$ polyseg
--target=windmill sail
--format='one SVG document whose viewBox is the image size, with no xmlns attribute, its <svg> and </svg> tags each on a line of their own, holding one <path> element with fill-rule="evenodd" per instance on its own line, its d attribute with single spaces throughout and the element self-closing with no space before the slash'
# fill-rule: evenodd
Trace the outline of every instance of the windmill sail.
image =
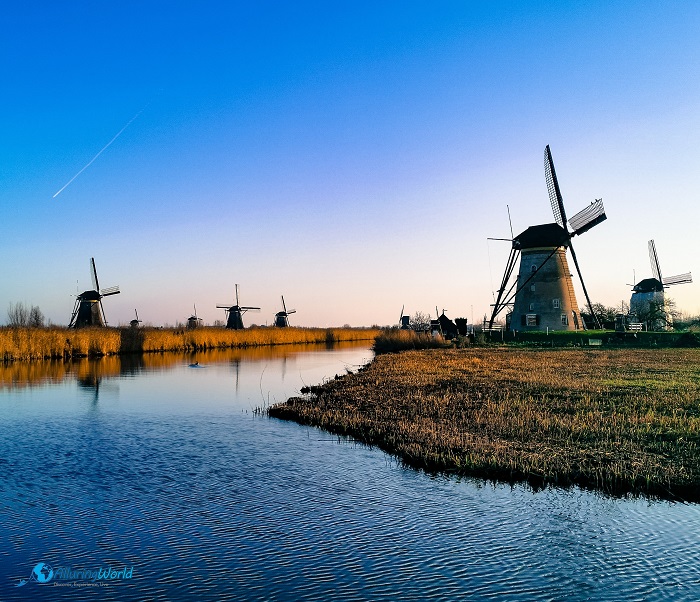
<svg viewBox="0 0 700 602">
<path fill-rule="evenodd" d="M 598 199 L 568 220 L 569 224 L 573 230 L 573 235 L 579 235 L 589 230 L 598 224 L 607 219 L 602 199 Z"/>
<path fill-rule="evenodd" d="M 91 258 L 90 262 L 91 270 L 91 278 L 93 286 L 93 290 L 100 292 L 99 291 L 99 285 L 95 264 L 94 258 Z"/>
<path fill-rule="evenodd" d="M 662 280 L 662 285 L 667 286 L 688 283 L 692 283 L 692 274 L 690 272 L 678 275 L 669 277 L 664 277 Z"/>
<path fill-rule="evenodd" d="M 546 181 L 550 202 L 556 223 L 565 229 L 565 224 L 567 220 L 562 198 L 549 145 L 545 147 L 545 154 L 544 161 Z"/>
<path fill-rule="evenodd" d="M 655 245 L 653 238 L 648 244 L 649 254 L 652 272 L 654 278 L 660 282 L 663 282 L 662 276 L 661 274 L 660 265 Z"/>
</svg>

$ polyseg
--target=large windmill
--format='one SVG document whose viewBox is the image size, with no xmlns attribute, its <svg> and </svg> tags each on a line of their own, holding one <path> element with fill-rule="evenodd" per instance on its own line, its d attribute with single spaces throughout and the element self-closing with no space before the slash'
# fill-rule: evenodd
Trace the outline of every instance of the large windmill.
<svg viewBox="0 0 700 602">
<path fill-rule="evenodd" d="M 90 259 L 90 269 L 93 288 L 78 295 L 76 301 L 70 323 L 69 328 L 77 328 L 91 326 L 106 326 L 107 324 L 102 303 L 102 297 L 113 295 L 120 293 L 118 286 L 109 287 L 104 289 L 100 289 L 95 265 L 94 257 Z"/>
<path fill-rule="evenodd" d="M 253 310 L 260 310 L 260 307 L 244 306 L 240 306 L 239 301 L 238 284 L 235 284 L 236 301 L 235 305 L 225 304 L 218 305 L 215 307 L 226 310 L 227 318 L 226 328 L 238 330 L 244 328 L 242 316 L 246 311 Z"/>
<path fill-rule="evenodd" d="M 288 315 L 296 313 L 296 310 L 287 310 L 283 295 L 281 297 L 283 311 L 278 312 L 275 314 L 275 318 L 274 325 L 277 327 L 289 327 Z"/>
<path fill-rule="evenodd" d="M 644 279 L 633 286 L 633 293 L 630 300 L 630 313 L 635 315 L 637 319 L 650 319 L 649 327 L 653 329 L 662 329 L 671 326 L 671 316 L 667 313 L 664 289 L 669 286 L 693 282 L 691 272 L 663 278 L 654 241 L 653 239 L 648 242 L 649 255 L 653 277 Z"/>
<path fill-rule="evenodd" d="M 551 223 L 531 226 L 512 240 L 512 248 L 494 306 L 489 325 L 491 329 L 502 310 L 512 306 L 510 325 L 511 330 L 576 330 L 587 327 L 581 318 L 565 251 L 570 250 L 595 327 L 600 327 L 598 320 L 591 308 L 591 303 L 571 240 L 574 236 L 582 234 L 606 219 L 602 199 L 597 199 L 567 221 L 566 214 L 549 146 L 547 145 L 544 156 L 545 176 L 552 209 L 556 223 Z M 517 279 L 511 283 L 511 275 L 520 256 L 520 266 Z"/>
</svg>

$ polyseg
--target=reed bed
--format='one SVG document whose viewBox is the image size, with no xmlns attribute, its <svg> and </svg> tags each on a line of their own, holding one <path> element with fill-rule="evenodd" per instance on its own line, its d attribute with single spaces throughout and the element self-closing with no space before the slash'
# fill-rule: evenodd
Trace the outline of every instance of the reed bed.
<svg viewBox="0 0 700 602">
<path fill-rule="evenodd" d="M 124 353 L 160 352 L 169 351 L 191 351 L 222 348 L 238 348 L 275 345 L 327 343 L 366 340 L 373 340 L 379 333 L 378 329 L 362 328 L 253 328 L 238 331 L 207 327 L 189 330 L 185 329 L 125 328 L 90 328 L 76 329 L 54 328 L 0 328 L 0 357 L 4 361 L 49 359 L 83 357 L 96 357 Z"/>
<path fill-rule="evenodd" d="M 376 354 L 395 352 L 413 349 L 421 349 L 442 348 L 448 345 L 442 337 L 434 337 L 428 333 L 418 333 L 410 329 L 405 329 L 391 328 L 383 330 L 376 338 L 373 347 Z"/>
<path fill-rule="evenodd" d="M 509 482 L 524 481 L 536 487 L 552 484 L 563 486 L 577 485 L 614 494 L 637 494 L 700 501 L 700 349 L 618 350 L 556 350 L 470 349 L 415 351 L 380 356 L 358 373 L 345 375 L 311 389 L 311 393 L 269 408 L 268 415 L 316 426 L 378 446 L 413 466 Z"/>
</svg>

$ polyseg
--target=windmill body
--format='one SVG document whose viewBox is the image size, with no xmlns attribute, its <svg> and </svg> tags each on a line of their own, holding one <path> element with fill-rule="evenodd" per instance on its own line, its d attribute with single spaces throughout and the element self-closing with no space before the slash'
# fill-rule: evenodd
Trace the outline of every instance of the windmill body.
<svg viewBox="0 0 700 602">
<path fill-rule="evenodd" d="M 93 288 L 92 290 L 85 291 L 77 296 L 71 320 L 69 324 L 69 328 L 93 327 L 103 327 L 107 324 L 102 303 L 102 297 L 109 296 L 120 293 L 118 286 L 100 289 L 95 265 L 94 258 L 91 258 L 90 265 Z"/>
<path fill-rule="evenodd" d="M 577 330 L 582 327 L 580 313 L 573 286 L 572 278 L 567 259 L 567 234 L 563 228 L 555 223 L 529 227 L 513 240 L 513 247 L 520 251 L 520 265 L 517 280 L 519 292 L 515 297 L 510 325 L 512 330 Z"/>
<path fill-rule="evenodd" d="M 493 329 L 496 319 L 503 310 L 510 309 L 510 313 L 506 316 L 506 324 L 512 330 L 536 331 L 553 330 L 577 330 L 586 328 L 580 313 L 568 260 L 569 251 L 574 262 L 589 308 L 591 304 L 571 241 L 572 237 L 582 234 L 606 219 L 602 198 L 598 199 L 567 221 L 566 214 L 549 147 L 545 148 L 545 176 L 555 222 L 531 226 L 512 239 L 512 247 L 488 327 Z M 519 259 L 520 264 L 517 278 L 511 278 Z M 593 315 L 596 327 L 598 319 Z M 567 223 L 573 230 L 568 230 Z"/>
<path fill-rule="evenodd" d="M 665 290 L 668 286 L 688 283 L 692 283 L 692 273 L 687 273 L 663 278 L 654 240 L 650 240 L 648 244 L 650 261 L 653 277 L 644 279 L 634 285 L 630 303 L 630 312 L 634 317 L 634 321 L 641 320 L 647 323 L 647 328 L 654 330 L 662 330 L 671 328 L 673 323 L 668 301 L 665 295 Z"/>
<path fill-rule="evenodd" d="M 226 328 L 235 330 L 244 329 L 242 317 L 245 312 L 252 310 L 260 310 L 260 307 L 242 306 L 239 303 L 238 284 L 235 285 L 236 297 L 236 304 L 221 304 L 216 306 L 217 308 L 226 310 L 227 316 Z"/>
</svg>

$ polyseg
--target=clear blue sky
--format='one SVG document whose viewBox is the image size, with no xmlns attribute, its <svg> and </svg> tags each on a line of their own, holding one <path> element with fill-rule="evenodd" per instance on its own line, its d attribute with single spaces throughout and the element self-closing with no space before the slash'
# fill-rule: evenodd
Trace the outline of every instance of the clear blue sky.
<svg viewBox="0 0 700 602">
<path fill-rule="evenodd" d="M 68 323 L 76 291 L 90 289 L 88 259 L 95 257 L 101 286 L 120 285 L 122 293 L 103 301 L 110 324 L 127 323 L 136 307 L 142 320 L 158 325 L 186 320 L 194 305 L 207 323 L 225 317 L 215 305 L 231 301 L 238 282 L 244 303 L 264 308 L 247 322 L 270 323 L 283 293 L 297 325 L 394 324 L 404 304 L 408 313 L 446 308 L 449 316 L 480 319 L 488 310 L 508 256 L 508 243 L 487 242 L 487 236 L 508 237 L 507 203 L 517 232 L 552 220 L 543 171 L 543 148 L 550 143 L 569 215 L 598 197 L 604 198 L 609 219 L 574 242 L 592 298 L 610 306 L 629 299 L 631 279 L 651 276 L 646 241 L 655 238 L 664 274 L 692 271 L 700 281 L 697 234 L 700 217 L 700 2 L 589 1 L 585 2 L 137 2 L 11 3 L 3 9 L 0 180 L 1 323 L 11 302 L 38 305 L 54 323 Z M 698 283 L 669 290 L 682 310 L 700 314 Z M 103 149 L 102 153 L 58 195 L 52 197 Z"/>
</svg>

